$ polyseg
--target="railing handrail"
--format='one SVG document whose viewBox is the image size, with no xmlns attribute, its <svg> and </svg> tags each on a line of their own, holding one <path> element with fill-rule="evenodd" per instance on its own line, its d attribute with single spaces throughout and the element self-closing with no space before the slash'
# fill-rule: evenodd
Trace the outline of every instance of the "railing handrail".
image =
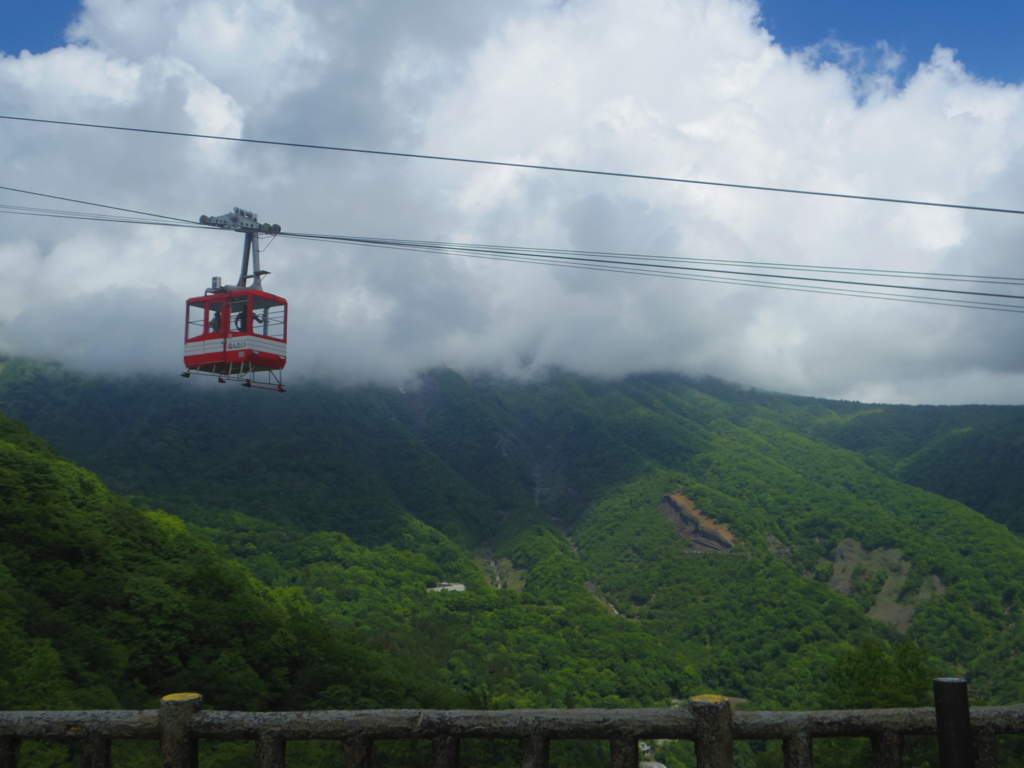
<svg viewBox="0 0 1024 768">
<path fill-rule="evenodd" d="M 938 734 L 935 708 L 799 711 L 732 711 L 726 697 L 703 696 L 691 698 L 689 707 L 646 709 L 389 710 L 340 710 L 277 712 L 204 711 L 199 694 L 175 694 L 164 698 L 158 710 L 28 711 L 0 712 L 0 768 L 16 768 L 20 740 L 84 741 L 83 758 L 86 768 L 110 768 L 111 739 L 160 740 L 165 768 L 196 768 L 198 739 L 249 740 L 257 742 L 257 765 L 263 768 L 283 767 L 286 742 L 313 739 L 345 741 L 348 768 L 368 767 L 374 739 L 431 739 L 434 745 L 436 767 L 457 766 L 460 739 L 505 739 L 521 741 L 523 767 L 546 768 L 549 741 L 561 739 L 600 739 L 612 742 L 612 768 L 636 768 L 638 739 L 683 739 L 695 741 L 699 768 L 723 768 L 731 765 L 733 740 L 783 740 L 788 768 L 808 768 L 813 764 L 812 739 L 834 737 L 871 737 L 875 765 L 896 768 L 901 764 L 902 736 Z M 995 765 L 995 736 L 1024 732 L 1024 704 L 978 707 L 970 710 L 969 729 L 978 768 Z"/>
<path fill-rule="evenodd" d="M 674 708 L 585 709 L 439 710 L 418 709 L 330 710 L 264 712 L 204 710 L 190 717 L 190 729 L 199 739 L 254 740 L 260 733 L 271 729 L 289 733 L 288 739 L 343 739 L 362 734 L 371 738 L 427 738 L 446 733 L 465 738 L 493 738 L 516 739 L 544 733 L 552 738 L 598 739 L 613 731 L 639 738 L 688 739 L 694 737 L 695 719 L 690 709 Z M 895 730 L 906 735 L 935 735 L 936 719 L 934 707 L 857 710 L 763 711 L 737 711 L 732 714 L 734 738 L 742 740 L 778 739 L 799 731 L 818 738 L 865 736 Z M 0 711 L 0 736 L 28 739 L 79 739 L 87 732 L 111 739 L 159 740 L 160 736 L 158 709 L 141 710 L 27 711 Z M 1004 706 L 987 706 L 971 708 L 971 728 L 1001 734 L 1024 733 L 1024 704 Z"/>
</svg>

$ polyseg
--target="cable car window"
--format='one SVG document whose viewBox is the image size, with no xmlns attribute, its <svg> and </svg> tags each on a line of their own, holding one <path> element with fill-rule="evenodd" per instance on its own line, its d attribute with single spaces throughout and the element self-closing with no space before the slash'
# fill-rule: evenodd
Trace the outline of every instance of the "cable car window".
<svg viewBox="0 0 1024 768">
<path fill-rule="evenodd" d="M 222 302 L 212 302 L 207 305 L 208 309 L 207 330 L 210 333 L 220 333 L 223 327 L 222 314 Z"/>
<path fill-rule="evenodd" d="M 249 305 L 248 296 L 239 296 L 231 299 L 230 305 L 231 309 L 231 314 L 234 330 L 241 333 L 247 332 L 250 327 L 248 305 Z"/>
<path fill-rule="evenodd" d="M 285 336 L 286 306 L 284 303 L 259 296 L 254 296 L 253 332 L 267 337 L 284 340 Z"/>
<path fill-rule="evenodd" d="M 206 332 L 206 306 L 204 302 L 188 303 L 186 335 L 187 340 L 196 338 Z"/>
</svg>

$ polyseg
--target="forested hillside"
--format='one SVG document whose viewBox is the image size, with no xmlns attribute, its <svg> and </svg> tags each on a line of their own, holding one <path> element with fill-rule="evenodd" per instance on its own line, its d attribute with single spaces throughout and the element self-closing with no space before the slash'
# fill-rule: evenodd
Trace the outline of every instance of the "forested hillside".
<svg viewBox="0 0 1024 768">
<path fill-rule="evenodd" d="M 926 703 L 930 674 L 967 674 L 980 701 L 1024 702 L 1023 540 L 972 508 L 901 481 L 909 467 L 925 468 L 956 429 L 1006 442 L 995 426 L 1022 418 L 1019 409 L 949 409 L 940 425 L 919 411 L 794 398 L 661 374 L 606 382 L 554 372 L 544 381 L 518 384 L 434 370 L 402 388 L 297 386 L 285 396 L 146 379 L 98 379 L 27 361 L 9 361 L 0 373 L 0 407 L 96 476 L 70 466 L 27 431 L 5 421 L 3 469 L 22 511 L 4 518 L 3 560 L 12 590 L 39 590 L 39 596 L 10 601 L 4 609 L 20 648 L 49 649 L 59 697 L 37 700 L 43 706 L 135 705 L 184 686 L 208 692 L 215 706 L 628 706 L 663 704 L 708 690 L 748 700 L 753 709 Z M 324 650 L 291 661 L 237 640 L 252 620 L 271 622 L 279 639 L 313 636 Z M 240 606 L 237 626 L 229 612 L 189 654 L 161 635 L 177 637 L 222 602 Z M 361 654 L 360 675 L 298 684 L 337 652 Z M 835 680 L 847 679 L 872 658 L 871 690 L 854 696 Z M 1000 501 L 1016 509 L 1015 478 L 999 477 Z M 34 531 L 33 525 L 67 530 L 74 546 Z M 42 599 L 61 619 L 40 619 L 50 611 L 17 612 Z M 465 592 L 427 592 L 442 580 L 466 585 Z M 578 745 L 564 759 L 584 764 L 594 756 Z M 667 765 L 686 764 L 688 755 L 665 746 Z M 95 629 L 64 633 L 60 621 L 89 625 L 92 610 Z M 69 522 L 48 522 L 42 510 L 60 510 Z M 20 678 L 8 668 L 0 676 L 16 692 Z M 98 596 L 62 608 L 78 590 Z M 21 693 L 6 706 L 27 706 L 32 695 Z"/>
<path fill-rule="evenodd" d="M 491 588 L 469 554 L 413 518 L 405 520 L 404 552 L 388 546 L 369 551 L 339 533 L 305 533 L 235 514 L 218 516 L 219 527 L 187 528 L 181 519 L 127 503 L 107 490 L 93 474 L 69 464 L 21 424 L 0 418 L 0 709 L 136 708 L 154 706 L 158 697 L 170 691 L 201 690 L 210 707 L 253 710 L 327 708 L 573 706 L 577 700 L 607 707 L 661 703 L 701 688 L 699 674 L 635 624 L 615 620 L 577 581 L 561 583 L 561 572 L 548 573 L 549 589 L 538 584 L 530 596 Z M 427 756 L 410 744 L 395 744 L 378 749 L 380 765 L 418 766 Z M 67 756 L 65 746 L 28 744 L 24 754 L 27 766 L 60 764 Z M 598 758 L 602 745 L 565 745 L 562 756 L 571 765 L 586 765 Z M 154 765 L 154 752 L 121 743 L 119 763 Z M 466 755 L 497 766 L 512 749 L 475 746 Z M 468 588 L 465 594 L 433 594 L 426 591 L 443 578 L 460 579 Z M 206 755 L 213 765 L 232 765 L 242 755 L 233 747 Z M 543 577 L 550 553 L 535 543 L 536 572 Z M 322 745 L 305 756 L 315 764 L 331 749 Z M 251 568 L 229 558 L 236 552 Z"/>
<path fill-rule="evenodd" d="M 771 411 L 788 426 L 819 440 L 858 452 L 866 458 L 869 464 L 903 481 L 959 501 L 1024 536 L 1024 408 L 1017 406 L 931 406 L 877 405 L 823 400 L 738 389 L 707 381 L 701 385 L 737 405 L 758 406 Z"/>
<path fill-rule="evenodd" d="M 201 536 L 190 533 L 179 518 L 133 506 L 108 491 L 95 476 L 66 462 L 22 425 L 0 418 L 0 709 L 140 708 L 154 705 L 157 698 L 170 691 L 201 690 L 212 707 L 251 709 L 400 706 L 449 706 L 467 699 L 358 631 L 331 631 L 301 594 L 270 590 Z M 63 761 L 66 747 L 28 744 L 24 752 L 27 765 L 52 765 Z M 128 746 L 124 759 L 146 759 Z"/>
</svg>

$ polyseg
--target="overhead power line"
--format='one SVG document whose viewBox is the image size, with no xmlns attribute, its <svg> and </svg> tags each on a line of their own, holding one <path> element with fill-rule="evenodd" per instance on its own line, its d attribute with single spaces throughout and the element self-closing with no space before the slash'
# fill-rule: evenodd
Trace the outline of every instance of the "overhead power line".
<svg viewBox="0 0 1024 768">
<path fill-rule="evenodd" d="M 426 160 L 478 165 L 663 182 L 820 197 L 997 213 L 1024 214 L 1024 210 L 877 196 L 872 196 L 757 185 L 579 168 L 404 152 L 326 145 L 233 137 L 187 132 L 45 119 L 6 115 L 0 115 L 0 120 L 5 120 L 156 135 L 192 138 L 260 145 Z"/>
</svg>

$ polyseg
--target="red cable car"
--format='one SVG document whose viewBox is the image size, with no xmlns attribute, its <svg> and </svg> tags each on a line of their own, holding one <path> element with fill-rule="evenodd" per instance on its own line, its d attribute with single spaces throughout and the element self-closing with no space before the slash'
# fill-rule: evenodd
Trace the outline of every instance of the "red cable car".
<svg viewBox="0 0 1024 768">
<path fill-rule="evenodd" d="M 186 369 L 181 375 L 187 378 L 194 374 L 217 376 L 221 383 L 231 380 L 242 382 L 244 386 L 283 391 L 282 373 L 286 360 L 288 306 L 286 300 L 262 290 L 262 277 L 270 273 L 260 270 L 258 237 L 260 233 L 275 234 L 281 232 L 278 225 L 259 224 L 254 213 L 235 208 L 233 213 L 218 217 L 201 216 L 200 223 L 246 233 L 239 285 L 223 286 L 219 277 L 214 277 L 211 285 L 202 296 L 189 299 L 186 304 L 184 364 Z M 250 253 L 253 261 L 253 274 L 248 274 Z"/>
</svg>

